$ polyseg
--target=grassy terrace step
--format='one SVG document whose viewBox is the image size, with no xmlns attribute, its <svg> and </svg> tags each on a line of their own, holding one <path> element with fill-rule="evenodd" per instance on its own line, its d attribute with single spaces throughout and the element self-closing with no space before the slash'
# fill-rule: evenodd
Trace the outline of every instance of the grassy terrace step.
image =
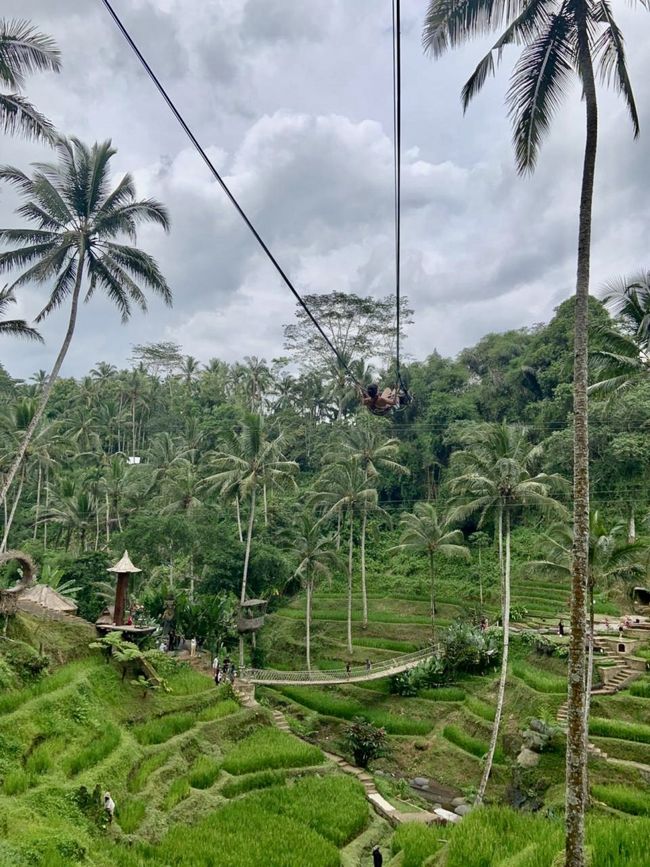
<svg viewBox="0 0 650 867">
<path fill-rule="evenodd" d="M 278 687 L 273 690 L 293 701 L 323 715 L 341 719 L 350 720 L 356 717 L 361 717 L 378 726 L 385 728 L 388 733 L 398 735 L 421 735 L 429 733 L 433 727 L 433 722 L 425 720 L 394 714 L 386 710 L 368 707 L 361 702 L 349 697 L 344 697 L 327 691 L 309 687 Z"/>
<path fill-rule="evenodd" d="M 324 761 L 324 755 L 318 747 L 306 743 L 291 735 L 274 728 L 262 728 L 236 744 L 227 754 L 223 762 L 223 769 L 234 776 L 266 770 L 301 767 L 320 764 Z"/>
<path fill-rule="evenodd" d="M 646 744 L 650 744 L 650 725 L 648 725 L 620 720 L 591 717 L 589 725 L 589 734 L 609 738 L 614 738 Z"/>
<path fill-rule="evenodd" d="M 404 615 L 376 612 L 369 612 L 368 621 L 375 623 L 385 623 L 431 625 L 431 616 L 421 615 Z M 315 609 L 312 614 L 313 620 L 347 622 L 347 612 L 334 610 L 330 611 Z M 284 608 L 276 612 L 271 616 L 295 620 L 304 620 L 306 614 L 300 609 Z M 362 622 L 363 617 L 361 612 L 352 612 L 352 622 Z M 436 618 L 436 624 L 441 625 L 448 625 L 452 622 L 448 619 Z"/>
<path fill-rule="evenodd" d="M 521 660 L 514 660 L 511 666 L 511 671 L 513 675 L 521 680 L 532 689 L 538 692 L 551 694 L 560 693 L 566 693 L 567 687 L 567 682 L 566 677 L 561 677 L 544 671 Z"/>
<path fill-rule="evenodd" d="M 48 695 L 69 685 L 83 677 L 90 671 L 98 667 L 101 663 L 99 659 L 92 659 L 72 663 L 42 678 L 34 684 L 22 689 L 4 692 L 0 697 L 0 717 L 14 712 L 30 701 Z"/>
<path fill-rule="evenodd" d="M 488 743 L 470 735 L 458 726 L 454 725 L 444 726 L 443 733 L 444 738 L 464 751 L 480 759 L 488 752 Z M 494 758 L 495 764 L 502 764 L 504 760 L 503 752 L 497 747 Z"/>
<path fill-rule="evenodd" d="M 592 797 L 617 810 L 633 815 L 650 817 L 650 793 L 621 785 L 601 785 L 593 784 L 591 788 Z"/>
</svg>

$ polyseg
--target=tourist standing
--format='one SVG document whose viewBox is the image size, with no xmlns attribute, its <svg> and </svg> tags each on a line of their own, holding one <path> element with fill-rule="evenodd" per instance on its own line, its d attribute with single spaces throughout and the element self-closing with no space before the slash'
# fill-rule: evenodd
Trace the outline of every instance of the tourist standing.
<svg viewBox="0 0 650 867">
<path fill-rule="evenodd" d="M 383 857 L 381 852 L 379 846 L 375 845 L 372 850 L 373 867 L 382 867 L 383 863 Z"/>
<path fill-rule="evenodd" d="M 115 809 L 115 803 L 112 798 L 110 792 L 106 791 L 104 795 L 104 809 L 106 813 L 109 823 L 112 823 L 113 818 Z"/>
</svg>

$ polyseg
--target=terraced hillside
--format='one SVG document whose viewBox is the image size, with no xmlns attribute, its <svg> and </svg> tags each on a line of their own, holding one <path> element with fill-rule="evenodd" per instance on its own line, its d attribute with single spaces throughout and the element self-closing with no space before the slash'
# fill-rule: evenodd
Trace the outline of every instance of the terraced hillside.
<svg viewBox="0 0 650 867">
<path fill-rule="evenodd" d="M 326 760 L 320 749 L 273 727 L 267 710 L 242 708 L 226 686 L 217 690 L 209 677 L 185 666 L 164 669 L 170 692 L 147 695 L 98 654 L 90 655 L 78 646 L 79 659 L 51 669 L 32 685 L 4 690 L 0 698 L 0 864 L 5 865 L 67 865 L 78 863 L 132 867 L 143 864 L 178 865 L 216 864 L 237 867 L 262 864 L 337 867 L 347 846 L 359 847 L 385 836 L 388 827 L 370 814 L 362 786 Z M 110 790 L 117 807 L 114 824 L 108 826 L 96 796 Z M 70 643 L 66 628 L 58 623 L 53 643 Z M 21 629 L 37 634 L 41 625 L 22 617 Z M 3 654 L 11 642 L 4 641 L 0 648 Z"/>
</svg>

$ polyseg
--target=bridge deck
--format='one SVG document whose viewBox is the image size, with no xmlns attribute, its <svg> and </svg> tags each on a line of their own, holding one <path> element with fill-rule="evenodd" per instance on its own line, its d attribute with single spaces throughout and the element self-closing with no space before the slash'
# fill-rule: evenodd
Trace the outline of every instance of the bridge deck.
<svg viewBox="0 0 650 867">
<path fill-rule="evenodd" d="M 407 654 L 379 663 L 373 663 L 368 670 L 364 665 L 351 668 L 349 674 L 345 669 L 326 671 L 317 670 L 307 671 L 281 671 L 270 669 L 259 669 L 245 668 L 240 671 L 240 679 L 247 682 L 263 685 L 331 685 L 364 682 L 382 678 L 402 673 L 411 669 L 432 656 L 435 652 L 433 647 L 429 647 L 414 653 Z"/>
</svg>

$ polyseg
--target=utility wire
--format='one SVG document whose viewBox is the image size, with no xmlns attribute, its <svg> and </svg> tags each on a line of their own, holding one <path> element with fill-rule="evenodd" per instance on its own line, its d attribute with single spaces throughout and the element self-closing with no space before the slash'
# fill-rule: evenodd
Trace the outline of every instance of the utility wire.
<svg viewBox="0 0 650 867">
<path fill-rule="evenodd" d="M 275 268 L 281 278 L 301 306 L 320 335 L 335 355 L 354 383 L 363 388 L 346 361 L 328 337 L 291 281 L 227 185 L 186 122 L 162 84 L 145 58 L 108 0 L 101 0 L 118 28 L 135 54 L 167 104 L 169 108 L 218 183 Z"/>
</svg>

